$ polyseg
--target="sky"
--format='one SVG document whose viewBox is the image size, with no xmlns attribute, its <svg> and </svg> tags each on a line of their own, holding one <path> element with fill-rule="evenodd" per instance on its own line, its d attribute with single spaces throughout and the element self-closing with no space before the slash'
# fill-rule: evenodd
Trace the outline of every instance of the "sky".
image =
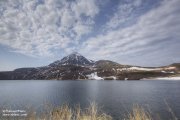
<svg viewBox="0 0 180 120">
<path fill-rule="evenodd" d="M 146 66 L 161 66 L 173 63 L 180 62 L 180 0 L 0 0 L 0 71 L 6 71 L 24 67 L 34 67 L 47 65 L 54 61 L 59 60 L 63 57 L 73 52 L 77 52 L 90 59 L 95 60 L 107 59 L 123 64 Z"/>
</svg>

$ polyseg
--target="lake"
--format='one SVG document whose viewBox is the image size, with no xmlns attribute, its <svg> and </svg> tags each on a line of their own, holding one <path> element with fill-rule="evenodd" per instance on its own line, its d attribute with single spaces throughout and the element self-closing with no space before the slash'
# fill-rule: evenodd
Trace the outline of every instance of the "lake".
<svg viewBox="0 0 180 120">
<path fill-rule="evenodd" d="M 60 105 L 66 103 L 72 106 L 80 104 L 82 108 L 86 108 L 92 101 L 97 103 L 104 112 L 111 115 L 115 119 L 119 119 L 123 118 L 127 111 L 130 111 L 133 106 L 137 104 L 143 107 L 151 112 L 155 117 L 160 116 L 164 120 L 168 120 L 171 118 L 171 114 L 168 112 L 168 108 L 164 101 L 167 101 L 168 104 L 173 111 L 176 117 L 180 118 L 180 81 L 157 81 L 150 80 L 138 81 L 98 81 L 92 80 L 80 81 L 66 80 L 62 81 L 52 80 L 14 80 L 8 81 L 3 79 L 0 83 L 0 106 L 10 106 L 13 108 L 19 109 L 27 105 L 31 106 L 35 109 L 41 109 L 45 103 L 49 103 L 55 106 Z"/>
</svg>

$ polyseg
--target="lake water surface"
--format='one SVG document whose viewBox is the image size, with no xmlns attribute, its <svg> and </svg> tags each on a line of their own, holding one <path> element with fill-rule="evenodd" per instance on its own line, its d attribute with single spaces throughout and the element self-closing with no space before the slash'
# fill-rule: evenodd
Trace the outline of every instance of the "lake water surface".
<svg viewBox="0 0 180 120">
<path fill-rule="evenodd" d="M 27 105 L 32 106 L 36 109 L 42 108 L 45 103 L 49 103 L 55 106 L 60 105 L 66 103 L 72 106 L 79 104 L 84 108 L 88 106 L 91 101 L 96 102 L 102 109 L 106 113 L 111 115 L 115 119 L 119 119 L 123 118 L 127 111 L 130 111 L 133 105 L 137 104 L 143 107 L 151 112 L 153 116 L 157 117 L 160 116 L 164 120 L 168 120 L 171 118 L 171 114 L 168 112 L 168 108 L 164 101 L 167 101 L 170 107 L 173 111 L 176 117 L 180 118 L 180 81 L 154 81 L 152 80 L 146 81 L 97 81 L 93 80 L 81 81 L 66 80 L 62 81 L 50 80 L 14 80 L 8 81 L 2 80 L 4 81 L 0 81 L 0 106 L 10 106 L 18 109 L 22 107 Z"/>
</svg>

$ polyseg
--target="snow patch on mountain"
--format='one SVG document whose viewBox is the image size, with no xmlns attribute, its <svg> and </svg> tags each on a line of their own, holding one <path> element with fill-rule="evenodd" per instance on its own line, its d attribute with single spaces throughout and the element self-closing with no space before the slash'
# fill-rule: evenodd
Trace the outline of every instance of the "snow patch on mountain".
<svg viewBox="0 0 180 120">
<path fill-rule="evenodd" d="M 161 70 L 161 68 L 148 68 L 136 67 L 131 67 L 127 69 L 131 70 L 135 70 L 148 71 Z"/>
<path fill-rule="evenodd" d="M 161 80 L 180 80 L 180 77 L 158 77 L 160 78 L 156 78 L 154 79 Z"/>
<path fill-rule="evenodd" d="M 169 73 L 174 74 L 176 72 L 172 71 L 170 72 L 164 71 L 160 71 L 163 73 Z"/>
<path fill-rule="evenodd" d="M 60 60 L 56 61 L 53 63 L 48 66 L 66 65 L 70 65 L 85 66 L 90 66 L 94 64 L 94 61 L 90 60 L 86 58 L 80 54 L 76 52 L 73 53 L 65 57 Z"/>
<path fill-rule="evenodd" d="M 90 75 L 85 75 L 89 78 L 87 79 L 96 80 L 105 80 L 101 77 L 97 76 L 97 72 L 93 72 L 95 73 L 91 73 Z"/>
</svg>

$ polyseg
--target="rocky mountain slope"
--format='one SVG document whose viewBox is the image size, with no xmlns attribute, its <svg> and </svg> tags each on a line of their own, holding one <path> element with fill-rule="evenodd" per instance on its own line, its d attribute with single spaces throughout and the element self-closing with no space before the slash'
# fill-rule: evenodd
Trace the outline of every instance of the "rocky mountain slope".
<svg viewBox="0 0 180 120">
<path fill-rule="evenodd" d="M 66 65 L 70 65 L 85 66 L 90 66 L 94 64 L 94 61 L 86 59 L 85 57 L 76 52 L 73 52 L 73 53 L 67 56 L 60 60 L 58 60 L 49 65 L 50 66 L 52 67 Z"/>
<path fill-rule="evenodd" d="M 13 71 L 0 72 L 0 80 L 33 80 L 31 79 L 37 80 L 37 79 L 41 80 L 45 79 L 52 80 L 50 79 L 63 80 L 83 80 L 88 79 L 95 80 L 93 79 L 99 80 L 103 80 L 101 79 L 108 80 L 137 80 L 145 78 L 156 77 L 165 77 L 180 74 L 180 64 L 178 63 L 173 64 L 168 66 L 158 67 L 145 67 L 126 65 L 122 65 L 118 63 L 112 61 L 106 60 L 93 61 L 86 58 L 78 53 L 73 53 L 69 55 L 48 65 L 48 66 L 33 68 L 22 68 L 16 69 Z"/>
</svg>

